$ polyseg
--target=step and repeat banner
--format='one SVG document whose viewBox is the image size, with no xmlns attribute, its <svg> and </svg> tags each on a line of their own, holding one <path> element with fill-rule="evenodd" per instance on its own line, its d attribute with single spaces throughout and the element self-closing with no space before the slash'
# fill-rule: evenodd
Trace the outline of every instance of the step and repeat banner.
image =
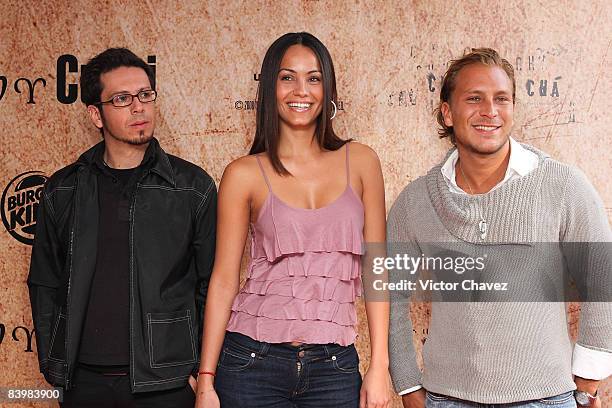
<svg viewBox="0 0 612 408">
<path fill-rule="evenodd" d="M 609 68 L 612 63 L 611 3 L 605 1 L 577 2 L 566 0 L 536 1 L 515 0 L 450 2 L 446 1 L 180 1 L 37 1 L 3 2 L 0 23 L 0 182 L 2 190 L 2 223 L 0 241 L 0 387 L 37 388 L 46 386 L 37 368 L 35 342 L 26 282 L 42 184 L 54 171 L 76 160 L 79 154 L 100 140 L 99 132 L 90 121 L 80 100 L 79 73 L 87 60 L 108 47 L 127 46 L 156 69 L 158 122 L 156 136 L 167 151 L 204 167 L 218 182 L 226 164 L 247 153 L 254 135 L 256 95 L 261 62 L 267 48 L 278 36 L 291 31 L 309 31 L 321 39 L 330 50 L 336 68 L 339 100 L 335 128 L 340 136 L 353 138 L 372 147 L 380 157 L 384 173 L 388 209 L 404 186 L 442 159 L 450 144 L 438 138 L 432 111 L 438 99 L 441 78 L 450 59 L 461 56 L 466 48 L 487 46 L 496 49 L 516 67 L 517 92 L 514 137 L 584 171 L 604 201 L 608 215 L 612 219 L 610 84 Z M 427 336 L 429 305 L 419 303 L 412 310 L 418 349 Z M 363 304 L 359 304 L 360 335 L 357 343 L 364 371 L 369 361 L 368 335 Z M 568 306 L 568 322 L 573 337 L 577 332 L 579 304 Z M 608 380 L 602 388 L 604 406 L 612 406 L 612 381 Z M 39 406 L 43 403 L 29 403 L 15 406 Z"/>
</svg>

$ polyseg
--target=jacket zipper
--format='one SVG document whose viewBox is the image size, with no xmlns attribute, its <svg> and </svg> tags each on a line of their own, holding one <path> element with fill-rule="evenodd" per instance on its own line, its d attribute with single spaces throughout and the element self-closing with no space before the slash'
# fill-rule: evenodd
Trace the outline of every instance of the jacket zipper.
<svg viewBox="0 0 612 408">
<path fill-rule="evenodd" d="M 70 305 L 71 283 L 73 268 L 73 257 L 74 237 L 75 227 L 78 222 L 78 190 L 79 172 L 77 169 L 77 175 L 75 179 L 75 190 L 74 188 L 75 199 L 73 213 L 73 221 L 70 236 L 69 256 L 70 262 L 66 303 L 66 315 L 65 338 L 66 371 L 65 376 L 66 389 L 70 389 L 70 360 L 69 347 L 70 331 L 69 327 L 70 317 Z"/>
<path fill-rule="evenodd" d="M 129 300 L 130 304 L 129 319 L 129 327 L 130 333 L 129 333 L 130 367 L 130 374 L 129 372 L 132 393 L 134 392 L 135 384 L 134 354 L 133 345 L 133 333 L 134 299 L 134 255 L 133 238 L 135 219 L 135 203 L 138 189 L 141 181 L 148 175 L 149 171 L 145 170 L 134 186 L 130 208 L 130 229 L 129 233 L 130 251 L 130 283 Z"/>
<path fill-rule="evenodd" d="M 134 391 L 135 380 L 134 377 L 134 365 L 133 342 L 132 330 L 133 328 L 133 287 L 134 283 L 133 270 L 133 250 L 134 252 L 133 243 L 134 213 L 135 209 L 136 191 L 138 187 L 138 183 L 137 183 L 133 194 L 130 206 L 130 229 L 129 233 L 130 253 L 130 281 L 129 300 L 130 304 L 129 319 L 129 334 L 130 374 L 131 390 Z"/>
</svg>

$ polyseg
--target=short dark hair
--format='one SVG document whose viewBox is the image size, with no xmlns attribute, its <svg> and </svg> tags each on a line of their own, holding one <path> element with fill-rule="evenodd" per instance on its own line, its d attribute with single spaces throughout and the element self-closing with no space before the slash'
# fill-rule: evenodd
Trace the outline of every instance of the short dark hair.
<svg viewBox="0 0 612 408">
<path fill-rule="evenodd" d="M 447 126 L 444 122 L 444 118 L 441 111 L 441 107 L 444 102 L 448 103 L 455 88 L 457 75 L 461 69 L 469 65 L 476 64 L 483 64 L 489 66 L 497 66 L 504 70 L 512 82 L 512 102 L 515 103 L 515 94 L 516 86 L 513 66 L 505 59 L 500 57 L 496 50 L 489 48 L 472 48 L 471 52 L 467 53 L 458 59 L 452 60 L 442 80 L 439 103 L 434 112 L 437 121 L 440 126 L 438 133 L 440 138 L 449 137 L 454 146 L 456 142 L 454 131 L 452 126 Z"/>
<path fill-rule="evenodd" d="M 276 40 L 268 49 L 262 63 L 260 78 L 257 95 L 256 133 L 249 154 L 254 154 L 266 152 L 275 171 L 282 176 L 291 174 L 283 165 L 278 156 L 279 135 L 279 115 L 276 98 L 276 85 L 281 61 L 289 47 L 295 45 L 302 45 L 311 49 L 317 58 L 321 68 L 323 91 L 322 113 L 318 116 L 315 136 L 319 147 L 329 150 L 337 150 L 350 140 L 342 140 L 334 133 L 331 117 L 333 113 L 332 101 L 337 104 L 337 97 L 335 73 L 331 55 L 323 43 L 312 34 L 305 32 L 285 34 Z"/>
<path fill-rule="evenodd" d="M 101 100 L 102 84 L 100 80 L 101 75 L 120 67 L 135 67 L 142 68 L 146 73 L 151 84 L 152 89 L 155 89 L 155 76 L 152 69 L 142 59 L 126 48 L 110 48 L 90 59 L 81 72 L 80 81 L 82 100 L 86 106 L 98 104 Z"/>
</svg>

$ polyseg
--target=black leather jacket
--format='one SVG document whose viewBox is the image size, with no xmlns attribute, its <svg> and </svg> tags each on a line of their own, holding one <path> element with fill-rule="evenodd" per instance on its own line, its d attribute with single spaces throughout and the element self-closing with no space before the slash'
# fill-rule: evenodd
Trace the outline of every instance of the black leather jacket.
<svg viewBox="0 0 612 408">
<path fill-rule="evenodd" d="M 130 248 L 130 303 L 129 310 L 130 332 L 130 375 L 132 392 L 158 391 L 185 386 L 189 375 L 198 370 L 204 304 L 214 258 L 216 223 L 216 187 L 211 177 L 199 167 L 163 151 L 154 138 L 147 149 L 131 201 L 129 242 Z M 93 161 L 104 149 L 103 141 L 83 154 L 78 161 L 56 172 L 47 182 L 40 203 L 28 282 L 40 369 L 50 384 L 70 389 L 96 260 L 98 217 L 97 167 Z"/>
</svg>

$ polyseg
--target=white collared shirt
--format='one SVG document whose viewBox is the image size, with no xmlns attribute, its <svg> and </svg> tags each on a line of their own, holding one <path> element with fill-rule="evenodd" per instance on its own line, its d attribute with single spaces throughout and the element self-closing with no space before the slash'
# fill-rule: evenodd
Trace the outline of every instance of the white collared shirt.
<svg viewBox="0 0 612 408">
<path fill-rule="evenodd" d="M 572 373 L 580 377 L 595 380 L 603 380 L 612 374 L 612 353 L 605 351 L 595 350 L 575 343 L 572 361 Z M 510 156 L 507 169 L 503 180 L 493 187 L 490 191 L 495 190 L 508 181 L 517 178 L 525 176 L 538 167 L 539 163 L 539 159 L 537 155 L 527 149 L 510 137 Z M 468 194 L 456 184 L 456 166 L 459 155 L 456 148 L 451 154 L 442 167 L 441 171 L 448 186 L 450 191 L 457 194 Z M 404 395 L 422 388 L 421 384 L 398 392 L 399 395 Z"/>
<path fill-rule="evenodd" d="M 503 180 L 493 187 L 490 191 L 494 191 L 506 182 L 512 179 L 524 176 L 536 169 L 539 163 L 539 159 L 536 154 L 526 149 L 519 143 L 510 137 L 510 156 L 507 169 Z M 458 186 L 456 182 L 456 166 L 459 156 L 458 151 L 456 148 L 443 165 L 441 171 L 448 185 L 451 192 L 458 194 L 468 194 Z"/>
</svg>

